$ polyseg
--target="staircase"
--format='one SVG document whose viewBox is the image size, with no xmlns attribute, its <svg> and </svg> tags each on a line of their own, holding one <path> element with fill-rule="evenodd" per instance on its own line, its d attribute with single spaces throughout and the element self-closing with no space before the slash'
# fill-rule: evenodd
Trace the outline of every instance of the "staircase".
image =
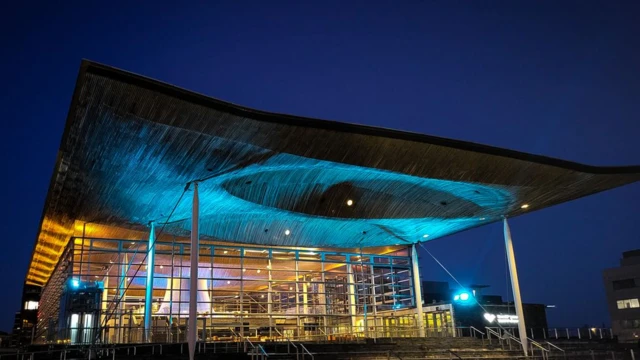
<svg viewBox="0 0 640 360">
<path fill-rule="evenodd" d="M 371 339 L 364 343 L 305 343 L 304 345 L 313 355 L 313 360 L 370 359 L 399 359 L 404 360 L 421 359 L 509 359 L 521 355 L 520 351 L 503 350 L 498 344 L 492 345 L 485 341 L 473 338 L 398 338 L 396 339 L 379 339 L 375 342 Z M 290 346 L 287 353 L 285 345 L 264 343 L 263 346 L 269 355 L 269 360 L 290 359 L 303 358 L 301 353 L 296 354 L 294 349 Z M 305 354 L 304 359 L 311 359 L 310 354 Z"/>
<path fill-rule="evenodd" d="M 512 359 L 525 360 L 519 346 L 503 347 L 494 339 L 490 344 L 488 340 L 469 337 L 453 337 L 428 338 L 397 338 L 369 339 L 356 342 L 341 343 L 333 342 L 320 343 L 316 342 L 293 342 L 287 341 L 254 343 L 244 342 L 231 342 L 199 343 L 196 352 L 196 360 L 250 360 L 408 360 L 424 359 L 439 360 L 493 360 Z M 152 345 L 132 345 L 115 348 L 115 354 L 112 348 L 106 347 L 95 350 L 91 358 L 97 360 L 184 360 L 188 359 L 187 343 L 181 344 L 163 344 L 160 351 L 160 344 Z M 607 349 L 597 348 L 593 349 L 581 342 L 565 348 L 566 353 L 555 351 L 545 353 L 545 360 L 631 360 L 630 349 L 612 346 Z M 33 357 L 29 354 L 3 354 L 1 360 L 33 360 L 88 359 L 87 347 L 67 347 L 64 356 L 54 347 L 48 346 L 29 349 Z M 259 347 L 264 350 L 263 356 L 251 355 L 252 345 L 254 350 Z M 539 360 L 544 359 L 537 352 L 534 357 L 525 358 L 529 360 Z"/>
</svg>

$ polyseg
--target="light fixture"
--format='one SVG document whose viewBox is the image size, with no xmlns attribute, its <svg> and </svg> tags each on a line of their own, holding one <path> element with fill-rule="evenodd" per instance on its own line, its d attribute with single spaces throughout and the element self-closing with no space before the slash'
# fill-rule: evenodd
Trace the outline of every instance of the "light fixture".
<svg viewBox="0 0 640 360">
<path fill-rule="evenodd" d="M 482 218 L 478 219 L 482 221 L 486 219 L 483 217 Z"/>
<path fill-rule="evenodd" d="M 456 301 L 465 302 L 469 301 L 472 296 L 471 296 L 469 292 L 464 291 L 454 295 L 453 300 Z"/>
<path fill-rule="evenodd" d="M 229 251 L 225 250 L 224 249 L 223 254 L 227 254 L 228 252 Z"/>
<path fill-rule="evenodd" d="M 109 264 L 113 264 L 113 261 L 112 260 L 108 261 L 111 263 Z"/>
<path fill-rule="evenodd" d="M 423 238 L 425 238 L 429 237 L 429 234 L 425 234 L 424 233 Z"/>
<path fill-rule="evenodd" d="M 257 273 L 260 273 L 262 271 L 259 269 L 258 268 Z"/>
<path fill-rule="evenodd" d="M 264 294 L 263 295 L 262 293 L 261 298 L 264 298 Z"/>
<path fill-rule="evenodd" d="M 163 265 L 160 265 L 160 269 L 163 269 Z"/>
<path fill-rule="evenodd" d="M 289 236 L 290 234 L 291 233 L 289 229 L 286 229 L 284 233 L 286 236 Z"/>
<path fill-rule="evenodd" d="M 527 209 L 529 206 L 529 204 L 523 204 L 521 207 L 521 209 Z"/>
<path fill-rule="evenodd" d="M 79 287 L 79 281 L 75 279 L 73 279 L 71 283 L 74 288 L 75 286 L 75 288 Z"/>
<path fill-rule="evenodd" d="M 289 290 L 293 290 L 293 288 L 291 287 L 289 287 Z"/>
<path fill-rule="evenodd" d="M 230 284 L 230 281 L 227 281 L 227 284 Z"/>
<path fill-rule="evenodd" d="M 246 268 L 241 271 L 246 272 Z"/>
<path fill-rule="evenodd" d="M 349 199 L 348 198 L 347 203 L 346 201 L 347 206 L 352 206 L 353 204 L 353 200 Z"/>
</svg>

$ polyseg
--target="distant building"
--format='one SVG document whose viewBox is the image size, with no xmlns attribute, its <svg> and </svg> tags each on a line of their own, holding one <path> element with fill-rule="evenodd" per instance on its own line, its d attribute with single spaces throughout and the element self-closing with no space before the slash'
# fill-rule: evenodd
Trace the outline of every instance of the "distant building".
<svg viewBox="0 0 640 360">
<path fill-rule="evenodd" d="M 482 289 L 490 287 L 486 285 L 469 285 L 468 290 L 450 289 L 448 282 L 428 281 L 422 281 L 423 296 L 425 305 L 440 305 L 439 309 L 453 309 L 453 322 L 456 327 L 466 327 L 471 326 L 481 329 L 487 327 L 517 327 L 517 317 L 513 302 L 504 302 L 500 295 L 482 295 Z M 528 304 L 523 304 L 526 327 L 538 336 L 543 336 L 542 331 L 548 328 L 546 313 L 546 304 Z"/>
<path fill-rule="evenodd" d="M 39 305 L 41 288 L 39 286 L 29 285 L 24 285 L 21 303 L 21 310 L 17 312 L 16 311 L 12 333 L 12 346 L 18 346 L 30 344 L 35 333 L 35 329 L 38 318 L 37 319 Z"/>
<path fill-rule="evenodd" d="M 616 268 L 604 269 L 603 276 L 609 311 L 612 323 L 612 332 L 617 335 L 620 342 L 636 342 L 640 336 L 640 249 L 624 252 L 620 261 L 620 266 Z"/>
</svg>

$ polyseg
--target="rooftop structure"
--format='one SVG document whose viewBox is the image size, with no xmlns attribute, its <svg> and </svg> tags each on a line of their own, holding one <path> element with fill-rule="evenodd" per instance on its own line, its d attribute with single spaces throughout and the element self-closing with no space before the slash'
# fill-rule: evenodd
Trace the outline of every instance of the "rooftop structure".
<svg viewBox="0 0 640 360">
<path fill-rule="evenodd" d="M 351 337 L 426 336 L 425 328 L 436 326 L 435 333 L 453 335 L 453 315 L 425 318 L 416 244 L 496 221 L 504 221 L 506 247 L 523 352 L 527 353 L 526 332 L 508 218 L 640 180 L 640 167 L 595 167 L 483 145 L 385 129 L 263 112 L 231 104 L 85 60 L 80 71 L 25 283 L 42 287 L 34 342 L 65 342 L 73 344 L 157 342 L 183 342 L 187 333 L 190 358 L 194 359 L 196 338 L 213 340 L 231 333 L 240 337 L 304 339 Z"/>
<path fill-rule="evenodd" d="M 350 248 L 407 245 L 436 238 L 547 207 L 640 180 L 640 167 L 596 167 L 472 143 L 386 129 L 264 112 L 224 102 L 93 62 L 82 62 L 26 280 L 28 284 L 45 285 L 72 236 L 140 238 L 151 221 L 164 224 L 161 236 L 188 237 L 190 229 L 191 206 L 183 197 L 186 184 L 200 180 L 200 237 L 206 239 L 258 245 Z"/>
</svg>

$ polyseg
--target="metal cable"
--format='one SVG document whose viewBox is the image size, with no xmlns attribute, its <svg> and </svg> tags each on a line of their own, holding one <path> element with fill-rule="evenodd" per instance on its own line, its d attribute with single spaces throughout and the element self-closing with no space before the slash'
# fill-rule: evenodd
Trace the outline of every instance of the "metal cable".
<svg viewBox="0 0 640 360">
<path fill-rule="evenodd" d="M 99 339 L 102 331 L 106 324 L 112 317 L 115 313 L 122 299 L 129 288 L 132 282 L 129 282 L 124 289 L 122 293 L 119 298 L 116 298 L 116 300 L 113 311 L 105 316 L 104 320 L 94 338 L 92 345 Z M 188 190 L 190 186 L 191 182 L 186 184 L 184 189 L 176 203 L 172 209 L 166 220 L 163 224 L 159 232 L 155 236 L 158 240 L 163 233 L 172 216 L 182 200 L 185 194 Z M 148 256 L 150 250 L 155 247 L 157 241 L 155 241 L 152 247 L 148 248 L 147 252 L 142 260 L 139 264 L 132 277 L 135 278 L 139 271 L 142 265 L 146 260 Z M 138 251 L 139 243 L 136 251 L 132 257 L 131 261 L 132 263 Z M 119 285 L 119 288 L 124 284 L 126 276 L 125 278 L 124 276 Z M 131 266 L 130 264 L 127 268 L 127 272 Z M 150 271 L 154 271 L 154 269 L 150 269 Z"/>
<path fill-rule="evenodd" d="M 423 243 L 418 242 L 418 243 L 427 253 L 427 254 L 431 256 L 434 260 L 452 279 L 463 289 L 467 288 L 466 287 L 462 285 L 448 269 L 423 245 Z M 486 313 L 488 313 L 488 310 L 477 300 L 475 296 L 472 296 L 473 299 L 480 308 Z M 496 322 L 496 325 L 502 330 L 507 331 L 503 326 Z"/>
</svg>

